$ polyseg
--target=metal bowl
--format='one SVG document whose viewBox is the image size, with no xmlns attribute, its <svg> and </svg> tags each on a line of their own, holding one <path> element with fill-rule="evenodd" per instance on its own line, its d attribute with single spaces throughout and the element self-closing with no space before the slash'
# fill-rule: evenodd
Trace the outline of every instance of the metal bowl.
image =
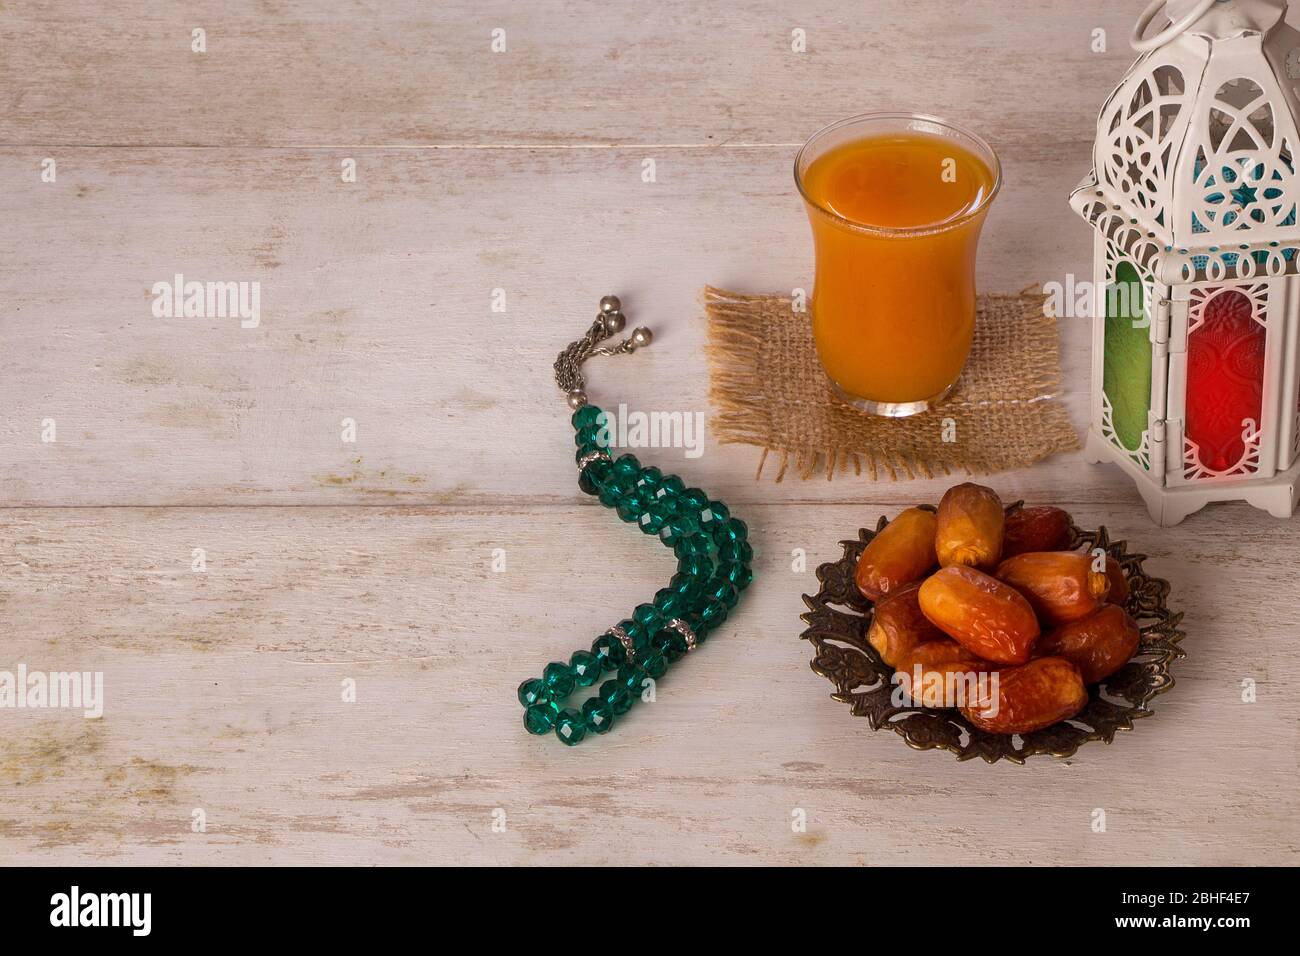
<svg viewBox="0 0 1300 956">
<path fill-rule="evenodd" d="M 1152 715 L 1150 700 L 1175 685 L 1170 670 L 1172 662 L 1186 655 L 1178 645 L 1185 634 L 1178 628 L 1183 616 L 1168 609 L 1169 583 L 1144 572 L 1145 554 L 1128 554 L 1126 541 L 1112 542 L 1104 526 L 1093 532 L 1072 527 L 1072 549 L 1100 547 L 1119 562 L 1131 590 L 1125 609 L 1140 624 L 1140 645 L 1128 664 L 1090 689 L 1090 701 L 1079 714 L 1046 728 L 1021 735 L 993 734 L 975 727 L 956 710 L 893 705 L 892 669 L 866 640 L 874 605 L 855 588 L 853 571 L 864 548 L 889 522 L 882 516 L 875 531 L 860 529 L 858 539 L 842 541 L 844 552 L 840 560 L 822 565 L 815 571 L 821 586 L 817 594 L 803 596 L 809 611 L 800 617 L 808 626 L 800 637 L 811 642 L 816 652 L 810 667 L 834 685 L 833 699 L 850 704 L 852 715 L 867 718 L 873 730 L 891 728 L 916 750 L 946 749 L 963 761 L 978 757 L 991 764 L 1003 759 L 1020 764 L 1038 753 L 1068 758 L 1090 740 L 1111 743 L 1118 731 L 1132 729 L 1135 720 Z M 1024 505 L 1018 502 L 1007 508 L 1008 514 Z"/>
</svg>

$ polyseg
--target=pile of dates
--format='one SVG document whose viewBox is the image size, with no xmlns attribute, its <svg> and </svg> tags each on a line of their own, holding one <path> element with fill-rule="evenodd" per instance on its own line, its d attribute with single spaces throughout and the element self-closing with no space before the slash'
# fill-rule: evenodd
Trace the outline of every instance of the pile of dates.
<svg viewBox="0 0 1300 956">
<path fill-rule="evenodd" d="M 924 676 L 921 685 L 909 679 L 913 701 L 924 706 L 956 706 L 973 725 L 992 733 L 1027 733 L 1075 716 L 1089 701 L 1087 686 L 1110 676 L 1130 659 L 1139 645 L 1139 625 L 1123 610 L 1130 591 L 1118 562 L 1105 554 L 1070 551 L 1072 518 L 1056 507 L 1029 507 L 1007 513 L 994 490 L 967 482 L 949 489 L 936 511 L 916 507 L 904 511 L 869 542 L 856 565 L 855 586 L 875 607 L 867 639 L 896 673 Z M 996 674 L 998 679 L 978 681 L 979 692 L 958 702 L 919 688 L 953 687 L 948 675 Z"/>
</svg>

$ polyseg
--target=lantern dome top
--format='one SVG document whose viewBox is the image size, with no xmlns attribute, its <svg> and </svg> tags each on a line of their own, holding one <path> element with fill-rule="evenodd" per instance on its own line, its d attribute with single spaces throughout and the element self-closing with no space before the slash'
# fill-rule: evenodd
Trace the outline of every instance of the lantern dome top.
<svg viewBox="0 0 1300 956">
<path fill-rule="evenodd" d="M 1213 0 L 1212 5 L 1210 0 L 1169 0 L 1165 7 L 1166 16 L 1174 25 L 1189 17 L 1193 20 L 1184 30 L 1190 33 L 1211 39 L 1225 39 L 1251 32 L 1264 33 L 1271 29 L 1285 16 L 1288 0 Z M 1202 10 L 1208 3 L 1210 9 Z"/>
<path fill-rule="evenodd" d="M 1145 42 L 1160 40 L 1160 45 L 1139 57 L 1103 106 L 1098 122 L 1093 171 L 1074 192 L 1071 205 L 1100 230 L 1130 234 L 1127 241 L 1145 246 L 1151 267 L 1169 281 L 1188 281 L 1211 266 L 1209 260 L 1221 256 L 1229 269 L 1250 269 L 1283 245 L 1297 246 L 1285 260 L 1286 271 L 1296 271 L 1300 240 L 1300 182 L 1295 156 L 1300 143 L 1300 33 L 1285 23 L 1286 0 L 1214 0 L 1170 0 L 1164 11 L 1171 25 Z M 1154 3 L 1135 30 L 1135 46 L 1158 6 Z"/>
</svg>

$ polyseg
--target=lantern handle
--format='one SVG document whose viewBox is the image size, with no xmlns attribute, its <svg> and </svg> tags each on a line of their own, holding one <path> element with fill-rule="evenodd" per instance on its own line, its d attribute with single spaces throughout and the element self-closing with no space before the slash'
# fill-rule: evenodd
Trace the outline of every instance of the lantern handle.
<svg viewBox="0 0 1300 956">
<path fill-rule="evenodd" d="M 1143 35 L 1155 16 L 1167 6 L 1167 0 L 1152 0 L 1135 25 L 1130 41 L 1132 48 L 1141 53 L 1146 53 L 1158 48 L 1181 34 L 1213 7 L 1218 0 L 1202 0 L 1183 18 L 1149 38 L 1143 39 Z"/>
</svg>

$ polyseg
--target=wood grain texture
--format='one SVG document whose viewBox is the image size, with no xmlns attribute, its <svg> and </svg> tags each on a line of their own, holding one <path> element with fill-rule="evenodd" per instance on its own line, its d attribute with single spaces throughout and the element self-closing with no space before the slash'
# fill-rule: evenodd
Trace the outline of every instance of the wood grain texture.
<svg viewBox="0 0 1300 956">
<path fill-rule="evenodd" d="M 1152 555 L 1148 568 L 1176 582 L 1172 604 L 1187 613 L 1187 660 L 1174 665 L 1177 687 L 1154 702 L 1155 713 L 1108 747 L 1092 743 L 1068 761 L 1036 759 L 1025 766 L 959 764 L 948 753 L 913 753 L 892 732 L 871 733 L 811 670 L 798 616 L 816 563 L 838 557 L 837 539 L 876 517 L 858 507 L 775 505 L 745 508 L 758 548 L 755 588 L 729 623 L 610 735 L 571 749 L 523 734 L 513 693 L 516 682 L 591 638 L 658 585 L 673 563 L 658 545 L 592 507 L 495 508 L 27 509 L 0 518 L 0 605 L 10 620 L 10 653 L 33 668 L 103 670 L 107 697 L 104 718 L 8 712 L 0 749 L 0 832 L 7 858 L 211 862 L 627 862 L 657 862 L 1294 863 L 1300 733 L 1293 626 L 1300 604 L 1290 585 L 1290 530 L 1260 514 L 1242 514 L 1228 548 L 1216 523 L 1192 522 L 1157 536 L 1138 507 L 1077 507 L 1080 523 L 1104 521 Z M 1240 680 L 1258 680 L 1259 702 L 1242 704 Z M 206 548 L 207 573 L 190 572 L 192 547 Z M 793 548 L 807 548 L 810 571 L 791 571 Z M 195 807 L 208 813 L 207 833 L 188 830 Z M 357 702 L 340 702 L 342 679 L 357 681 Z M 1089 828 L 1095 807 L 1107 810 L 1107 833 Z M 807 833 L 790 830 L 795 808 L 807 811 Z M 490 829 L 495 808 L 506 811 L 506 833 Z M 490 570 L 496 547 L 506 549 L 506 571 Z"/>
<path fill-rule="evenodd" d="M 1132 59 L 1125 39 L 1136 15 L 1129 0 L 1047 3 L 1036 0 L 876 0 L 856 5 L 820 0 L 793 5 L 767 0 L 700 5 L 692 0 L 664 0 L 651 5 L 580 0 L 433 4 L 420 0 L 213 0 L 164 4 L 130 0 L 105 7 L 80 0 L 7 0 L 0 14 L 6 54 L 0 61 L 0 143 L 45 145 L 380 146 L 545 145 L 799 143 L 817 126 L 870 109 L 918 108 L 958 114 L 996 140 L 1086 143 L 1103 94 Z M 1092 53 L 1093 29 L 1107 30 L 1108 52 Z M 206 31 L 207 53 L 191 53 L 192 30 Z M 807 53 L 792 52 L 794 29 L 805 32 Z M 492 53 L 493 30 L 505 32 L 506 52 Z"/>
<path fill-rule="evenodd" d="M 386 152 L 361 156 L 357 184 L 339 181 L 341 150 L 82 150 L 63 159 L 57 184 L 39 182 L 40 151 L 0 151 L 0 176 L 14 184 L 28 228 L 0 234 L 7 290 L 0 303 L 8 351 L 0 402 L 9 411 L 0 446 L 8 465 L 0 479 L 3 501 L 17 505 L 446 502 L 518 495 L 568 501 L 572 491 L 565 410 L 550 368 L 559 348 L 585 330 L 600 294 L 619 291 L 633 320 L 654 327 L 657 343 L 637 356 L 591 363 L 591 395 L 643 410 L 709 413 L 701 290 L 707 282 L 753 291 L 810 287 L 811 243 L 790 174 L 791 148 L 660 152 L 655 183 L 641 182 L 641 154 L 627 151 Z M 1010 292 L 1086 269 L 1090 237 L 1063 200 L 1087 161 L 1007 151 L 1007 188 L 991 215 L 980 268 L 985 289 Z M 178 273 L 196 280 L 260 282 L 262 314 L 258 328 L 244 329 L 237 318 L 154 318 L 150 289 Z M 1087 322 L 1063 319 L 1063 353 L 1069 402 L 1076 424 L 1086 422 Z M 691 469 L 699 482 L 732 483 L 757 467 L 754 450 L 711 448 Z M 774 493 L 854 501 L 862 487 L 821 481 Z M 343 418 L 357 421 L 357 443 L 340 441 Z M 41 441 L 45 419 L 57 424 L 57 444 Z M 1063 478 L 1076 464 L 1061 459 L 1046 466 Z M 494 289 L 504 290 L 506 313 L 491 311 Z"/>
<path fill-rule="evenodd" d="M 968 122 L 998 145 L 1008 178 L 981 247 L 980 285 L 1005 292 L 1089 270 L 1090 236 L 1064 201 L 1087 167 L 1095 114 L 1132 57 L 1124 44 L 1137 1 L 887 0 L 861 4 L 539 2 L 122 2 L 0 2 L 0 589 L 0 668 L 103 670 L 108 702 L 99 721 L 60 711 L 0 710 L 0 857 L 7 862 L 240 863 L 1295 863 L 1300 742 L 1292 527 L 1238 504 L 1213 508 L 1168 532 L 1153 528 L 1126 478 L 1068 455 L 993 480 L 1005 497 L 1059 503 L 1147 552 L 1187 616 L 1187 657 L 1153 716 L 1109 747 L 1089 744 L 1072 760 L 989 767 L 908 750 L 894 734 L 870 733 L 810 670 L 798 617 L 816 562 L 838 558 L 837 540 L 912 502 L 937 500 L 946 482 L 754 482 L 755 451 L 708 442 L 698 460 L 667 448 L 643 456 L 726 499 L 751 526 L 759 580 L 733 620 L 616 733 L 571 750 L 522 732 L 514 686 L 590 640 L 664 583 L 671 559 L 576 491 L 566 413 L 549 377 L 555 351 L 582 331 L 600 294 L 616 290 L 657 341 L 637 357 L 591 365 L 592 398 L 644 410 L 708 411 L 700 290 L 707 282 L 754 292 L 808 287 L 812 251 L 789 171 L 797 144 L 822 123 L 871 108 L 922 108 Z M 153 318 L 150 287 L 180 271 L 191 279 L 261 283 L 262 321 Z M 1081 427 L 1089 343 L 1083 323 L 1062 323 L 1064 397 Z M 1108 53 L 1088 52 L 1096 27 L 1108 30 Z M 493 28 L 506 29 L 508 53 L 489 52 Z M 207 31 L 208 53 L 189 52 L 194 27 Z M 789 51 L 793 28 L 807 31 L 808 53 Z M 342 418 L 357 420 L 356 444 L 340 441 Z M 1258 681 L 1258 703 L 1240 702 L 1246 678 Z M 40 181 L 43 159 L 57 160 L 57 182 Z M 192 810 L 206 811 L 207 833 L 190 831 Z M 1091 831 L 1094 809 L 1107 810 L 1107 833 Z M 193 548 L 205 550 L 207 572 L 190 571 Z M 357 702 L 341 701 L 342 680 L 356 680 Z M 642 160 L 655 159 L 656 183 L 641 182 Z M 794 809 L 807 811 L 807 833 L 791 831 Z M 808 571 L 791 570 L 794 548 L 808 553 Z M 58 441 L 41 442 L 43 420 L 55 420 Z M 339 179 L 347 158 L 357 160 L 357 182 Z M 495 289 L 505 290 L 508 312 L 490 311 Z M 505 548 L 506 571 L 491 571 L 493 549 Z"/>
</svg>

